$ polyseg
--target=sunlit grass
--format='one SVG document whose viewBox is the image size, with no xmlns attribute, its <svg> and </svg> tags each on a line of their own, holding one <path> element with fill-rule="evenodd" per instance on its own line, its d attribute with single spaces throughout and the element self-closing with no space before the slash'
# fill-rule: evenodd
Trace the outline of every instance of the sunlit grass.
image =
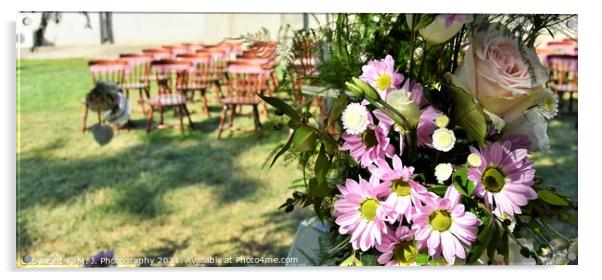
<svg viewBox="0 0 602 280">
<path fill-rule="evenodd" d="M 181 134 L 177 127 L 145 133 L 143 117 L 134 103 L 134 129 L 121 131 L 108 145 L 102 147 L 95 143 L 91 133 L 81 134 L 82 98 L 92 85 L 84 60 L 48 60 L 44 61 L 21 61 L 20 66 L 18 184 L 19 219 L 18 232 L 18 255 L 74 257 L 89 257 L 103 250 L 114 249 L 116 257 L 129 258 L 146 256 L 197 257 L 219 256 L 224 257 L 250 256 L 285 257 L 297 226 L 307 213 L 284 214 L 278 207 L 290 193 L 288 186 L 300 175 L 295 169 L 277 165 L 270 170 L 262 169 L 262 164 L 275 145 L 286 138 L 286 131 L 272 131 L 268 125 L 260 136 L 237 132 L 218 142 L 216 136 L 220 108 L 211 94 L 212 115 L 210 119 L 201 114 L 200 104 L 191 105 L 196 129 Z M 235 122 L 235 126 L 252 127 L 251 119 L 242 117 Z M 165 118 L 169 125 L 176 125 L 177 119 L 169 111 Z"/>
</svg>

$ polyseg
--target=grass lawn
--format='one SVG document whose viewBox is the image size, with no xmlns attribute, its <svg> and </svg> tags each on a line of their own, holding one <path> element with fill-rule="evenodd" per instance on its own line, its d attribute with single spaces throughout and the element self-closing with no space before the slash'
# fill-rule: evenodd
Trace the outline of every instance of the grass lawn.
<svg viewBox="0 0 602 280">
<path fill-rule="evenodd" d="M 277 208 L 290 194 L 288 187 L 300 175 L 295 169 L 277 165 L 270 170 L 262 169 L 262 164 L 276 144 L 286 140 L 286 131 L 272 131 L 267 125 L 260 138 L 251 133 L 236 133 L 220 141 L 216 139 L 220 108 L 215 102 L 214 95 L 210 95 L 212 113 L 209 119 L 201 113 L 200 103 L 190 106 L 196 129 L 182 135 L 176 127 L 152 131 L 148 136 L 144 131 L 145 122 L 135 102 L 133 108 L 134 129 L 121 131 L 106 147 L 97 145 L 90 132 L 83 134 L 79 131 L 82 119 L 82 98 L 92 86 L 85 59 L 67 60 L 41 60 L 21 61 L 18 67 L 20 91 L 18 125 L 18 255 L 76 257 L 89 257 L 102 250 L 114 249 L 116 257 L 129 258 L 146 256 L 201 257 L 236 257 L 241 256 L 285 257 L 299 221 L 309 214 L 303 211 L 286 214 Z M 240 117 L 234 126 L 253 128 L 250 118 Z M 176 125 L 177 119 L 169 111 L 166 115 L 166 123 Z"/>
<path fill-rule="evenodd" d="M 18 220 L 17 257 L 28 255 L 40 257 L 89 257 L 103 250 L 113 249 L 117 257 L 125 258 L 146 257 L 219 257 L 285 257 L 299 221 L 310 215 L 309 211 L 297 211 L 287 215 L 277 209 L 290 193 L 288 186 L 301 175 L 295 167 L 278 164 L 270 170 L 262 169 L 262 164 L 275 145 L 285 140 L 287 132 L 270 130 L 268 123 L 260 137 L 247 133 L 237 133 L 220 141 L 216 139 L 220 108 L 215 101 L 215 95 L 210 95 L 212 115 L 208 118 L 202 114 L 200 104 L 191 105 L 192 117 L 197 127 L 182 134 L 175 128 L 153 131 L 147 135 L 144 131 L 144 121 L 137 104 L 133 104 L 134 129 L 121 131 L 107 146 L 100 147 L 94 140 L 91 133 L 81 134 L 82 98 L 92 86 L 85 59 L 65 60 L 22 60 L 18 65 L 20 95 L 18 99 Z M 547 154 L 534 154 L 538 175 L 545 177 L 545 184 L 554 185 L 562 192 L 577 199 L 577 133 L 574 116 L 551 121 L 549 131 L 552 148 Z M 250 119 L 241 117 L 234 126 L 253 127 Z M 165 120 L 174 126 L 178 121 L 168 112 Z"/>
</svg>

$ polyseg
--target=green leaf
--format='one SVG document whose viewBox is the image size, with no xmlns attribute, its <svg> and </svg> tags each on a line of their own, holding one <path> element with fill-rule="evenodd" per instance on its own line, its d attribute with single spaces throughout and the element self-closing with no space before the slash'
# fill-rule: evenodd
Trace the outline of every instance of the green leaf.
<svg viewBox="0 0 602 280">
<path fill-rule="evenodd" d="M 502 234 L 500 241 L 498 245 L 498 252 L 502 255 L 503 255 L 505 264 L 509 264 L 509 230 L 505 229 Z"/>
<path fill-rule="evenodd" d="M 266 96 L 261 94 L 258 94 L 259 97 L 272 106 L 277 109 L 281 111 L 293 119 L 300 121 L 301 117 L 297 111 L 283 101 L 277 98 L 273 97 Z"/>
<path fill-rule="evenodd" d="M 473 244 L 467 257 L 466 264 L 473 264 L 480 258 L 487 247 L 489 242 L 490 241 L 494 231 L 494 221 L 488 216 L 483 219 L 483 226 L 478 233 L 477 238 Z"/>
<path fill-rule="evenodd" d="M 370 254 L 362 254 L 360 258 L 361 261 L 364 266 L 378 266 L 377 256 Z"/>
<path fill-rule="evenodd" d="M 316 197 L 323 198 L 329 195 L 330 194 L 330 190 L 325 182 L 321 182 L 316 178 L 311 178 L 308 183 L 309 184 L 309 188 L 310 194 Z"/>
<path fill-rule="evenodd" d="M 363 266 L 363 264 L 360 260 L 356 258 L 354 254 L 352 254 L 342 262 L 338 265 L 341 266 Z"/>
<path fill-rule="evenodd" d="M 295 134 L 293 131 L 293 133 L 289 138 L 285 145 L 276 153 L 270 165 L 270 168 L 274 165 L 278 158 L 286 152 L 290 147 L 293 141 L 293 139 Z"/>
<path fill-rule="evenodd" d="M 300 152 L 304 152 L 309 151 L 314 149 L 318 136 L 315 130 L 311 127 L 307 125 L 301 125 L 295 130 L 293 138 L 292 147 L 295 151 Z"/>
<path fill-rule="evenodd" d="M 538 191 L 538 196 L 545 202 L 552 205 L 561 206 L 568 206 L 570 205 L 568 201 L 555 193 L 547 190 L 542 189 Z"/>
<path fill-rule="evenodd" d="M 473 97 L 470 93 L 469 93 L 458 83 L 457 78 L 449 73 L 447 73 L 446 77 L 451 83 L 451 85 L 447 85 L 452 101 L 452 112 L 451 116 L 453 121 L 461 126 L 466 131 L 469 138 L 470 139 L 477 142 L 481 146 L 483 146 L 485 142 L 486 132 L 486 128 L 487 128 L 485 115 L 482 108 Z"/>
<path fill-rule="evenodd" d="M 316 159 L 314 169 L 318 183 L 323 183 L 327 173 L 330 167 L 330 161 L 326 155 L 325 146 L 321 144 L 320 150 Z"/>
<path fill-rule="evenodd" d="M 429 264 L 430 256 L 426 253 L 422 252 L 424 253 L 419 253 L 416 259 L 416 263 L 419 265 Z"/>
<path fill-rule="evenodd" d="M 333 126 L 335 122 L 339 119 L 342 113 L 346 107 L 348 103 L 348 97 L 344 94 L 341 93 L 337 98 L 334 103 L 332 108 L 329 113 L 328 118 L 327 127 L 329 127 Z"/>
<path fill-rule="evenodd" d="M 325 148 L 327 154 L 332 156 L 333 155 L 338 151 L 338 144 L 330 135 L 326 134 L 325 133 L 325 137 L 323 137 L 320 139 Z"/>
<path fill-rule="evenodd" d="M 443 196 L 445 193 L 448 187 L 448 186 L 441 185 L 438 185 L 428 188 L 428 190 L 440 196 Z"/>
<path fill-rule="evenodd" d="M 458 191 L 461 194 L 466 197 L 470 197 L 472 194 L 473 189 L 474 191 L 474 183 L 470 180 L 467 178 L 467 174 L 468 170 L 466 166 L 463 166 L 455 171 L 452 176 L 452 181 L 454 186 Z"/>
<path fill-rule="evenodd" d="M 487 245 L 487 256 L 490 261 L 494 262 L 496 254 L 498 242 L 501 237 L 500 228 L 496 225 L 498 224 L 494 222 L 492 226 L 494 228 L 493 231 L 491 238 Z"/>
<path fill-rule="evenodd" d="M 558 219 L 563 222 L 575 225 L 578 225 L 578 217 L 572 214 L 567 211 L 563 211 L 559 213 L 558 214 Z"/>
</svg>

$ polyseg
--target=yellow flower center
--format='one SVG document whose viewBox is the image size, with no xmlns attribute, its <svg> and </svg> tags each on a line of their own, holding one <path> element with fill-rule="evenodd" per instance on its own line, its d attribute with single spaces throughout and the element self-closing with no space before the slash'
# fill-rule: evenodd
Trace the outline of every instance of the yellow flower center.
<svg viewBox="0 0 602 280">
<path fill-rule="evenodd" d="M 470 166 L 474 167 L 478 167 L 481 166 L 482 162 L 482 161 L 479 155 L 475 153 L 471 153 L 467 158 L 467 162 Z"/>
<path fill-rule="evenodd" d="M 439 115 L 435 120 L 436 125 L 441 128 L 446 127 L 449 123 L 450 120 L 449 119 L 446 115 Z"/>
<path fill-rule="evenodd" d="M 408 183 L 401 179 L 393 182 L 391 186 L 392 191 L 396 193 L 399 196 L 406 196 L 410 195 L 410 191 L 411 189 Z"/>
<path fill-rule="evenodd" d="M 444 210 L 437 210 L 432 213 L 429 217 L 429 222 L 432 228 L 437 231 L 442 232 L 447 230 L 450 228 L 452 220 L 451 219 L 449 212 L 448 212 Z"/>
<path fill-rule="evenodd" d="M 505 175 L 501 170 L 496 167 L 488 167 L 483 174 L 481 179 L 483 184 L 488 191 L 494 193 L 501 191 L 505 184 Z"/>
<path fill-rule="evenodd" d="M 385 90 L 389 88 L 391 86 L 392 82 L 392 77 L 388 74 L 384 73 L 379 75 L 375 82 L 377 88 L 381 90 Z"/>
<path fill-rule="evenodd" d="M 417 246 L 414 241 L 402 241 L 398 244 L 397 244 L 394 250 L 394 260 L 397 264 L 402 265 L 407 265 L 411 264 L 415 262 L 418 256 Z"/>
<path fill-rule="evenodd" d="M 368 148 L 370 148 L 378 144 L 378 141 L 374 130 L 368 129 L 364 131 L 364 132 L 362 135 L 362 141 L 364 145 Z"/>
<path fill-rule="evenodd" d="M 370 221 L 374 220 L 376 216 L 376 212 L 379 204 L 377 200 L 372 198 L 368 199 L 367 199 L 363 202 L 362 203 L 360 207 L 360 212 L 362 217 L 367 220 Z"/>
<path fill-rule="evenodd" d="M 442 132 L 444 133 L 438 133 L 434 135 L 435 139 L 434 138 L 434 142 L 439 143 L 440 146 L 442 146 L 446 147 L 451 145 L 452 143 L 452 137 L 450 133 Z"/>
</svg>

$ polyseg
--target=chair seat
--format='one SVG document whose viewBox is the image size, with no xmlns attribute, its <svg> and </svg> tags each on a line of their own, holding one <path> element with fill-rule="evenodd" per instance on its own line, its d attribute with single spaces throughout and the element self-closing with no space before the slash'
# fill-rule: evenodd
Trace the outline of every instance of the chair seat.
<svg viewBox="0 0 602 280">
<path fill-rule="evenodd" d="M 187 84 L 189 85 L 182 86 L 178 86 L 177 89 L 180 90 L 196 90 L 205 89 L 208 87 L 208 83 L 206 82 L 196 82 L 192 83 Z"/>
<path fill-rule="evenodd" d="M 134 82 L 130 83 L 125 83 L 120 86 L 124 89 L 139 89 L 148 87 L 148 85 L 144 83 L 137 83 Z"/>
<path fill-rule="evenodd" d="M 223 98 L 220 98 L 220 102 L 223 104 L 228 105 L 256 105 L 260 103 L 260 102 L 259 98 L 255 97 L 227 97 Z"/>
<path fill-rule="evenodd" d="M 176 93 L 172 94 L 161 94 L 148 100 L 147 101 L 148 104 L 152 106 L 175 106 L 182 105 L 186 104 L 186 97 L 183 95 L 179 93 Z"/>
<path fill-rule="evenodd" d="M 552 90 L 556 91 L 557 92 L 577 92 L 578 90 L 577 85 L 573 84 L 554 84 L 552 85 L 551 86 Z"/>
</svg>

